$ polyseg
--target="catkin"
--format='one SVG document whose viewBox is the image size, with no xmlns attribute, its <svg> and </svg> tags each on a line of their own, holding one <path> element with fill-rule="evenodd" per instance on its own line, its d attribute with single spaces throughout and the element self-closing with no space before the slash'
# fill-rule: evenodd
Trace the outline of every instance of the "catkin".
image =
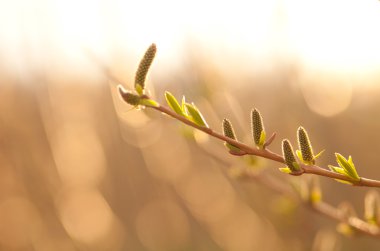
<svg viewBox="0 0 380 251">
<path fill-rule="evenodd" d="M 232 139 L 236 140 L 236 136 L 233 128 L 231 123 L 228 119 L 224 118 L 222 123 L 224 136 L 225 136 Z"/>
<path fill-rule="evenodd" d="M 151 65 L 156 53 L 157 49 L 155 44 L 152 44 L 147 50 L 144 55 L 144 56 L 140 62 L 138 69 L 135 76 L 135 87 L 137 87 L 138 85 L 142 88 L 140 89 L 144 89 L 145 85 L 145 81 L 147 73 Z"/>
<path fill-rule="evenodd" d="M 301 151 L 302 157 L 304 161 L 314 164 L 314 156 L 312 148 L 308 135 L 306 131 L 303 127 L 299 127 L 298 130 L 298 142 L 299 148 Z"/>
<path fill-rule="evenodd" d="M 286 165 L 293 171 L 299 171 L 299 170 L 298 166 L 293 165 L 296 161 L 296 159 L 294 155 L 293 149 L 289 141 L 290 140 L 284 139 L 282 142 L 282 148 L 283 156 L 285 160 Z"/>
<path fill-rule="evenodd" d="M 264 129 L 262 117 L 260 113 L 257 109 L 253 109 L 251 113 L 251 124 L 252 134 L 255 144 L 259 146 L 260 142 L 261 133 Z"/>
</svg>

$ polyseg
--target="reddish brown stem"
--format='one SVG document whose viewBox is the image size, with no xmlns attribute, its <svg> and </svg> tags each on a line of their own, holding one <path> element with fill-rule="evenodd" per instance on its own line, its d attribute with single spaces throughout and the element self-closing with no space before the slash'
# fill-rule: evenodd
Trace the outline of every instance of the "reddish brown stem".
<svg viewBox="0 0 380 251">
<path fill-rule="evenodd" d="M 246 154 L 258 156 L 275 161 L 280 163 L 284 163 L 284 160 L 282 156 L 267 149 L 260 149 L 249 146 L 243 143 L 227 137 L 222 134 L 218 133 L 207 127 L 200 126 L 191 121 L 184 117 L 179 115 L 173 111 L 163 106 L 160 105 L 156 107 L 150 106 L 148 107 L 155 109 L 172 117 L 192 127 L 204 132 L 209 135 L 212 136 L 237 147 L 246 153 Z M 326 177 L 336 179 L 342 180 L 350 182 L 355 186 L 376 187 L 380 187 L 380 181 L 364 178 L 360 178 L 359 180 L 355 180 L 347 176 L 333 172 L 331 171 L 315 165 L 307 165 L 301 164 L 302 172 Z"/>
<path fill-rule="evenodd" d="M 269 176 L 265 176 L 262 172 L 259 173 L 247 171 L 242 175 L 241 179 L 246 180 L 253 180 L 258 183 L 270 189 L 275 192 L 295 201 L 299 201 L 301 205 L 302 205 L 320 214 L 328 217 L 339 222 L 345 222 L 359 233 L 369 235 L 380 239 L 380 229 L 376 226 L 366 222 L 356 217 L 345 218 L 340 209 L 335 207 L 331 205 L 326 202 L 321 201 L 316 203 L 312 203 L 303 200 L 299 200 L 299 197 L 285 185 L 282 181 L 278 180 L 273 177 Z M 221 159 L 219 155 L 212 152 L 208 149 L 204 149 L 208 155 L 219 162 L 228 166 L 231 165 L 223 159 Z"/>
</svg>

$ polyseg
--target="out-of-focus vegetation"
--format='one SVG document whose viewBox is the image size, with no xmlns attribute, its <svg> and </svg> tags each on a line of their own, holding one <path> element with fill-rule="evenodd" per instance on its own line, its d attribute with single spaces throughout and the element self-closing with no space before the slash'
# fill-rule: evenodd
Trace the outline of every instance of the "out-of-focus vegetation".
<svg viewBox="0 0 380 251">
<path fill-rule="evenodd" d="M 277 131 L 278 137 L 270 148 L 281 153 L 279 138 L 286 137 L 295 142 L 298 125 L 307 127 L 315 149 L 327 149 L 319 161 L 322 167 L 335 162 L 333 152 L 340 151 L 344 156 L 353 155 L 357 168 L 362 176 L 379 179 L 378 163 L 380 112 L 379 65 L 375 59 L 367 69 L 358 51 L 366 45 L 343 49 L 333 42 L 333 47 L 347 53 L 348 68 L 334 68 L 345 61 L 341 53 L 338 62 L 312 64 L 301 56 L 311 51 L 304 46 L 297 57 L 291 50 L 284 54 L 281 42 L 272 44 L 262 54 L 249 42 L 256 42 L 243 36 L 241 45 L 227 37 L 245 34 L 236 26 L 222 31 L 215 31 L 217 39 L 204 45 L 202 39 L 206 32 L 179 39 L 175 44 L 162 36 L 172 34 L 169 29 L 163 34 L 155 31 L 141 39 L 133 40 L 133 35 L 149 33 L 145 26 L 137 30 L 139 20 L 123 20 L 135 10 L 130 2 L 125 6 L 118 2 L 108 5 L 102 1 L 64 4 L 54 1 L 28 3 L 14 1 L 9 8 L 1 8 L 0 75 L 0 250 L 70 251 L 75 250 L 176 250 L 239 250 L 376 250 L 380 241 L 366 237 L 350 238 L 342 237 L 335 232 L 336 223 L 297 205 L 260 185 L 235 179 L 233 173 L 246 162 L 228 155 L 223 144 L 152 111 L 136 111 L 120 100 L 115 83 L 105 76 L 102 66 L 107 65 L 111 73 L 132 89 L 138 59 L 147 45 L 157 40 L 164 45 L 146 82 L 156 99 L 164 103 L 164 90 L 170 90 L 177 98 L 182 94 L 195 101 L 212 128 L 220 128 L 223 117 L 228 117 L 234 125 L 237 136 L 250 143 L 249 117 L 251 108 L 257 107 L 265 118 L 266 131 Z M 363 201 L 367 188 L 357 189 L 321 178 L 324 199 L 335 206 L 346 200 L 352 203 L 358 214 L 363 214 Z M 271 0 L 272 6 L 264 5 L 266 12 L 273 14 L 275 23 L 261 23 L 265 27 L 285 23 L 283 14 L 288 13 L 289 26 L 294 20 L 294 9 Z M 285 175 L 278 172 L 279 165 L 257 159 L 253 168 L 282 179 Z M 280 28 L 280 37 L 272 37 L 272 41 L 283 41 L 286 30 Z M 314 37 L 318 42 L 334 41 L 335 37 Z M 253 25 L 261 20 L 257 15 L 253 21 L 247 17 L 246 23 Z M 360 69 L 355 69 L 355 56 L 360 63 Z M 344 31 L 350 27 L 333 23 Z M 210 151 L 225 161 L 210 157 Z M 267 32 L 257 33 L 269 40 Z M 369 34 L 358 34 L 369 41 Z M 98 11 L 108 13 L 98 18 Z M 370 22 L 363 29 L 373 29 Z M 365 11 L 359 8 L 356 12 L 364 15 Z M 287 44 L 299 44 L 290 39 Z M 150 21 L 152 25 L 161 15 Z M 140 6 L 138 14 L 146 9 Z M 229 10 L 242 10 L 238 6 Z M 340 10 L 336 9 L 337 21 Z"/>
<path fill-rule="evenodd" d="M 328 231 L 329 246 L 338 241 L 347 251 L 350 246 L 354 250 L 364 245 L 370 248 L 378 245 L 376 240 L 364 238 L 348 239 L 334 236 L 335 223 L 298 207 L 287 200 L 254 183 L 239 182 L 228 176 L 227 166 L 209 158 L 207 151 L 212 150 L 238 167 L 244 163 L 227 154 L 222 144 L 196 133 L 194 141 L 186 138 L 190 129 L 151 111 L 135 111 L 121 101 L 114 86 L 105 78 L 100 78 L 95 86 L 93 78 L 54 75 L 45 77 L 33 76 L 24 84 L 14 75 L 2 74 L 1 97 L 1 163 L 0 244 L 7 250 L 76 250 L 184 250 L 246 250 L 259 249 L 309 250 L 315 237 L 321 231 Z M 323 164 L 332 163 L 334 150 L 354 155 L 361 173 L 369 177 L 379 178 L 376 167 L 378 143 L 375 132 L 380 125 L 374 114 L 378 113 L 378 89 L 353 88 L 353 98 L 346 110 L 334 117 L 325 118 L 310 111 L 294 79 L 296 68 L 289 72 L 278 70 L 283 79 L 277 84 L 270 75 L 240 79 L 241 88 L 221 83 L 218 71 L 207 67 L 206 58 L 198 59 L 202 67 L 192 67 L 180 74 L 184 79 L 198 77 L 186 86 L 178 80 L 153 77 L 149 84 L 171 82 L 170 89 L 193 96 L 212 127 L 219 128 L 222 117 L 228 117 L 237 124 L 236 131 L 240 138 L 250 138 L 249 113 L 252 106 L 260 107 L 265 117 L 268 131 L 277 131 L 278 135 L 295 140 L 295 130 L 300 123 L 307 126 L 316 148 L 326 148 L 326 155 L 320 159 Z M 357 189 L 321 179 L 324 197 L 334 205 L 348 199 L 360 213 L 366 189 Z M 282 178 L 273 164 L 260 161 L 258 168 L 266 167 L 265 172 Z M 279 152 L 279 142 L 275 142 L 271 148 Z M 163 93 L 163 89 L 157 84 L 157 93 Z"/>
</svg>

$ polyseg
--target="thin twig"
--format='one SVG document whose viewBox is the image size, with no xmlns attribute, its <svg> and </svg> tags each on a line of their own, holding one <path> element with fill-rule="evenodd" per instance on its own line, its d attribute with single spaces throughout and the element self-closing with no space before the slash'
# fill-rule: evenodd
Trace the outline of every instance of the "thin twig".
<svg viewBox="0 0 380 251">
<path fill-rule="evenodd" d="M 284 160 L 282 156 L 267 149 L 260 149 L 249 146 L 243 143 L 230 138 L 225 136 L 206 127 L 200 126 L 189 120 L 177 114 L 173 111 L 163 106 L 159 105 L 160 106 L 147 106 L 154 109 L 155 109 L 172 117 L 190 126 L 206 133 L 213 137 L 229 143 L 237 147 L 244 152 L 249 155 L 253 155 L 258 156 L 275 161 L 280 163 L 284 163 Z M 342 180 L 350 182 L 355 186 L 376 187 L 380 187 L 380 181 L 364 178 L 360 178 L 359 180 L 355 180 L 347 176 L 337 173 L 328 170 L 323 168 L 316 165 L 309 165 L 301 164 L 302 172 L 295 174 L 298 175 L 305 173 L 313 174 L 330 178 Z"/>
<path fill-rule="evenodd" d="M 308 204 L 310 208 L 322 214 L 340 222 L 344 222 L 350 226 L 355 230 L 363 234 L 369 235 L 375 237 L 380 238 L 380 231 L 379 227 L 376 226 L 368 223 L 356 217 L 349 217 L 347 221 L 344 216 L 341 212 L 340 210 L 325 202 L 317 202 L 319 203 Z"/>
<path fill-rule="evenodd" d="M 264 176 L 262 172 L 258 173 L 246 171 L 240 179 L 247 180 L 253 180 L 258 183 L 268 188 L 274 192 L 282 195 L 290 199 L 298 202 L 305 207 L 314 211 L 320 214 L 339 222 L 344 222 L 347 224 L 359 233 L 365 234 L 374 237 L 380 238 L 380 230 L 379 228 L 360 219 L 356 217 L 350 217 L 347 221 L 345 218 L 340 209 L 333 206 L 326 202 L 322 201 L 315 203 L 311 203 L 307 201 L 301 199 L 284 184 L 284 182 L 280 181 L 269 176 Z M 205 148 L 202 148 L 206 153 L 214 159 L 223 164 L 228 166 L 231 163 L 228 163 L 214 152 L 212 152 Z"/>
</svg>

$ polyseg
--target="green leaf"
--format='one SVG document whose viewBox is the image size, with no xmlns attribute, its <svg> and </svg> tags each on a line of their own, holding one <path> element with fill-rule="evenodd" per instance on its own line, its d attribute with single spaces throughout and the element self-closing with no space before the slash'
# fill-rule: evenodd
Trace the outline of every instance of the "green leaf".
<svg viewBox="0 0 380 251">
<path fill-rule="evenodd" d="M 177 100 L 170 92 L 166 91 L 165 94 L 165 98 L 167 102 L 171 109 L 177 113 L 177 114 L 182 116 L 186 115 L 184 114 L 182 109 Z"/>
<path fill-rule="evenodd" d="M 284 173 L 288 174 L 292 173 L 291 169 L 288 167 L 282 167 L 284 168 L 279 168 L 280 171 Z"/>
<path fill-rule="evenodd" d="M 343 175 L 348 176 L 346 172 L 343 168 L 337 167 L 330 165 L 327 166 L 331 169 L 329 170 L 331 170 L 336 173 L 342 174 Z"/>
<path fill-rule="evenodd" d="M 352 158 L 353 157 L 349 156 L 348 161 L 349 164 L 355 168 L 354 164 L 352 160 Z"/>
<path fill-rule="evenodd" d="M 358 176 L 355 166 L 353 164 L 351 156 L 349 158 L 350 161 L 349 161 L 342 156 L 341 154 L 337 153 L 335 153 L 337 162 L 338 162 L 339 166 L 343 168 L 346 171 L 347 175 L 348 176 L 355 180 L 360 180 L 359 174 Z"/>
<path fill-rule="evenodd" d="M 140 100 L 140 105 L 154 107 L 159 107 L 159 104 L 155 101 L 151 99 L 148 99 L 144 98 Z"/>
<path fill-rule="evenodd" d="M 346 172 L 345 169 L 339 167 L 331 166 L 333 165 L 328 165 L 329 169 L 336 173 L 342 174 L 342 175 L 350 177 Z M 353 183 L 348 181 L 337 179 L 335 179 L 336 181 L 341 183 L 346 184 L 352 185 Z"/>
<path fill-rule="evenodd" d="M 208 125 L 206 122 L 204 118 L 200 112 L 194 104 L 185 103 L 186 111 L 187 109 L 187 114 L 189 114 L 191 120 L 195 123 L 200 126 L 207 127 L 208 129 Z"/>
</svg>

